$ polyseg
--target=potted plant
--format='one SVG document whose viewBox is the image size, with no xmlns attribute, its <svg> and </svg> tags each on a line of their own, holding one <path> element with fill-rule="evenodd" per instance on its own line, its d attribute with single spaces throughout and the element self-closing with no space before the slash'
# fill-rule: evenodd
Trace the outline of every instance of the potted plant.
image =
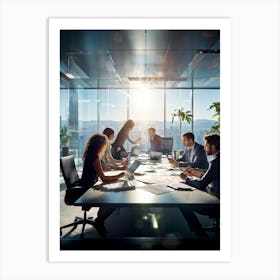
<svg viewBox="0 0 280 280">
<path fill-rule="evenodd" d="M 70 137 L 68 133 L 68 128 L 69 127 L 65 126 L 61 128 L 60 133 L 60 141 L 62 153 L 62 156 L 66 156 L 69 155 L 69 139 Z"/>
<path fill-rule="evenodd" d="M 211 126 L 211 128 L 209 132 L 207 133 L 215 133 L 220 134 L 220 102 L 213 102 L 208 109 L 208 110 L 215 109 L 215 115 L 214 113 L 213 118 L 217 118 L 217 120 L 215 124 Z"/>
<path fill-rule="evenodd" d="M 173 123 L 175 118 L 177 118 L 179 119 L 179 123 L 180 135 L 181 137 L 182 131 L 182 123 L 183 121 L 187 121 L 190 125 L 192 118 L 192 116 L 191 111 L 185 111 L 184 108 L 179 108 L 174 110 L 174 113 L 171 114 L 172 118 L 172 123 Z"/>
</svg>

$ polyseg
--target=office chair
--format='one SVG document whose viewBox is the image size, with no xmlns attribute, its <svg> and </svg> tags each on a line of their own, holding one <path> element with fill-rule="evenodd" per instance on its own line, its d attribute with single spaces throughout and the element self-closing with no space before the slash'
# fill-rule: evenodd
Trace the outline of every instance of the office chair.
<svg viewBox="0 0 280 280">
<path fill-rule="evenodd" d="M 80 185 L 80 179 L 78 174 L 76 168 L 73 155 L 68 156 L 60 158 L 60 166 L 66 186 L 67 187 L 66 192 L 64 199 L 66 205 L 73 205 L 76 200 L 88 190 L 88 188 L 85 188 Z M 72 231 L 80 224 L 82 224 L 82 228 L 81 237 L 83 237 L 84 233 L 85 225 L 88 224 L 94 226 L 93 217 L 87 217 L 87 211 L 89 211 L 91 207 L 81 207 L 84 212 L 83 218 L 79 217 L 75 217 L 74 222 L 60 227 L 60 235 L 62 235 L 62 229 L 69 227 L 73 227 L 71 231 Z"/>
<path fill-rule="evenodd" d="M 173 137 L 161 137 L 161 149 L 162 153 L 168 155 L 168 154 L 172 154 L 173 146 Z"/>
</svg>

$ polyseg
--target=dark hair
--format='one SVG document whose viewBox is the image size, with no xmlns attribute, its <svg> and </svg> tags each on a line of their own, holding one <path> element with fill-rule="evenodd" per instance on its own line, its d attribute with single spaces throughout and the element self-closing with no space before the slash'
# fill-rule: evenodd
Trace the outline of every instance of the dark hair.
<svg viewBox="0 0 280 280">
<path fill-rule="evenodd" d="M 213 145 L 214 145 L 219 152 L 220 148 L 220 135 L 216 134 L 208 134 L 210 135 L 206 135 L 204 138 L 204 139 L 208 144 Z"/>
<path fill-rule="evenodd" d="M 100 151 L 101 147 L 107 143 L 108 139 L 106 135 L 98 133 L 91 135 L 87 142 L 83 155 L 83 160 L 85 160 L 85 159 L 88 154 L 96 154 Z"/>
<path fill-rule="evenodd" d="M 185 138 L 192 139 L 194 142 L 194 138 L 195 138 L 193 133 L 191 132 L 187 132 L 183 134 L 182 137 L 187 137 Z"/>
<path fill-rule="evenodd" d="M 106 135 L 108 137 L 109 137 L 114 134 L 114 130 L 108 127 L 104 129 L 102 133 Z"/>
<path fill-rule="evenodd" d="M 156 132 L 155 128 L 152 128 L 152 127 L 148 129 L 149 131 Z"/>
</svg>

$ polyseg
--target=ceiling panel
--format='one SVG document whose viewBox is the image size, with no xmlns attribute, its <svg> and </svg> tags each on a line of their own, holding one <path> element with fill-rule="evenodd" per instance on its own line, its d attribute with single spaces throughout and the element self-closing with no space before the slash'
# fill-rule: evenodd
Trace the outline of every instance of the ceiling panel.
<svg viewBox="0 0 280 280">
<path fill-rule="evenodd" d="M 74 80 L 76 81 L 70 85 L 77 85 L 84 88 L 99 87 L 105 88 L 118 87 L 122 88 L 135 86 L 130 78 L 150 78 L 149 83 L 155 85 L 164 85 L 176 88 L 191 87 L 193 78 L 193 85 L 199 87 L 219 87 L 220 81 L 220 48 L 219 31 L 215 30 L 65 30 L 61 32 L 61 55 L 60 53 L 61 88 L 69 87 L 69 81 Z M 162 78 L 161 82 L 157 79 Z"/>
</svg>

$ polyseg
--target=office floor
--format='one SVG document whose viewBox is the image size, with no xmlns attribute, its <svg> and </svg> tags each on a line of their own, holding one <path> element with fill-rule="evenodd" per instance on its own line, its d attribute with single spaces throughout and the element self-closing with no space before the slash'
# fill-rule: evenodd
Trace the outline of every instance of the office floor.
<svg viewBox="0 0 280 280">
<path fill-rule="evenodd" d="M 208 238 L 198 238 L 192 233 L 178 208 L 119 208 L 106 221 L 106 227 L 107 233 L 105 238 L 100 235 L 92 225 L 86 225 L 83 239 L 80 236 L 82 226 L 80 225 L 75 229 L 69 228 L 63 229 L 61 239 L 60 237 L 61 250 L 73 250 L 77 249 L 82 250 L 148 250 L 152 249 L 157 250 L 219 250 L 219 238 L 215 237 L 214 233 L 208 232 Z M 61 180 L 60 191 L 60 226 L 73 222 L 75 216 L 82 217 L 83 213 L 80 207 L 68 206 L 64 204 L 65 186 L 62 178 Z M 199 218 L 203 226 L 208 226 L 214 223 L 208 217 L 199 215 Z M 88 216 L 96 217 L 98 208 L 92 208 L 88 212 Z"/>
</svg>

